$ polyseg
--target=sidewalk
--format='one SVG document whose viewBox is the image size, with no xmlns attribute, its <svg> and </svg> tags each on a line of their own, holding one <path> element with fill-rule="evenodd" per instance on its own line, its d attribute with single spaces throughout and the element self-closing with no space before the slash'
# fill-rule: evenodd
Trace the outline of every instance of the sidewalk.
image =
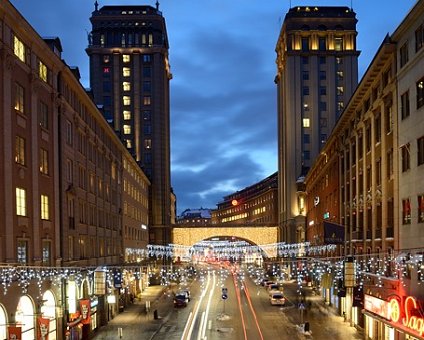
<svg viewBox="0 0 424 340">
<path fill-rule="evenodd" d="M 158 305 L 160 300 L 168 298 L 166 290 L 168 288 L 158 285 L 147 287 L 141 294 L 140 298 L 134 300 L 134 303 L 126 307 L 124 311 L 116 315 L 114 319 L 110 320 L 108 324 L 98 329 L 93 339 L 100 340 L 125 339 L 150 339 L 161 327 L 164 320 Z M 146 301 L 150 301 L 150 311 L 146 312 Z M 154 311 L 158 309 L 158 319 L 154 319 Z"/>
</svg>

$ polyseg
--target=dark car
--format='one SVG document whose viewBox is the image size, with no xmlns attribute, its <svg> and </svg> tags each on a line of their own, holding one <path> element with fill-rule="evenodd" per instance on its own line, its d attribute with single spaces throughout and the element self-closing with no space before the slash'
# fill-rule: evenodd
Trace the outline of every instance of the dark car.
<svg viewBox="0 0 424 340">
<path fill-rule="evenodd" d="M 186 294 L 184 293 L 179 293 L 175 295 L 174 300 L 174 307 L 186 307 L 188 303 L 188 298 Z"/>
</svg>

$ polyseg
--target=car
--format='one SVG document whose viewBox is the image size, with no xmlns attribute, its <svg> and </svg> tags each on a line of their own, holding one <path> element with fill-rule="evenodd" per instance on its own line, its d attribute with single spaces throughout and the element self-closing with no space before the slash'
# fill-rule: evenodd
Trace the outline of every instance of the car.
<svg viewBox="0 0 424 340">
<path fill-rule="evenodd" d="M 277 283 L 274 281 L 267 281 L 264 286 L 264 287 L 268 289 L 269 286 L 274 285 Z"/>
<path fill-rule="evenodd" d="M 276 292 L 280 291 L 280 285 L 276 283 L 275 283 L 268 285 L 267 289 L 269 292 L 276 291 L 278 291 Z"/>
<path fill-rule="evenodd" d="M 184 294 L 187 298 L 189 302 L 191 300 L 190 296 L 190 292 L 189 289 L 184 289 L 180 290 L 177 294 Z"/>
<path fill-rule="evenodd" d="M 277 292 L 270 294 L 270 301 L 271 305 L 277 305 L 284 306 L 286 301 L 285 297 L 284 296 L 281 292 Z"/>
<path fill-rule="evenodd" d="M 173 303 L 174 301 L 174 307 L 186 307 L 189 301 L 186 294 L 182 293 L 177 293 L 174 298 Z"/>
</svg>

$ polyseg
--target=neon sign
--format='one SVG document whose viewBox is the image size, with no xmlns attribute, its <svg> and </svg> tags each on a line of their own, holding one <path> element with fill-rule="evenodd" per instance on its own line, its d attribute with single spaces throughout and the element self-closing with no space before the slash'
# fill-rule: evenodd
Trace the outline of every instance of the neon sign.
<svg viewBox="0 0 424 340">
<path fill-rule="evenodd" d="M 405 300 L 403 308 L 404 316 L 405 317 L 401 318 L 401 308 L 399 302 L 396 298 L 392 298 L 389 302 L 389 315 L 392 322 L 400 324 L 407 329 L 417 333 L 422 336 L 424 332 L 424 319 L 421 314 L 418 316 L 416 315 L 419 310 L 417 302 L 414 297 L 408 296 Z"/>
</svg>

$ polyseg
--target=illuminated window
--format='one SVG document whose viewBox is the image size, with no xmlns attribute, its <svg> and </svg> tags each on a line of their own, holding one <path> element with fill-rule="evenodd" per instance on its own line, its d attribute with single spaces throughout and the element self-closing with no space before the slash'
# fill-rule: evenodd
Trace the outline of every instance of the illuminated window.
<svg viewBox="0 0 424 340">
<path fill-rule="evenodd" d="M 143 55 L 143 62 L 151 62 L 151 55 L 147 54 L 145 55 Z"/>
<path fill-rule="evenodd" d="M 145 139 L 144 141 L 144 145 L 145 149 L 151 149 L 151 141 L 152 143 L 151 139 Z"/>
<path fill-rule="evenodd" d="M 152 46 L 153 44 L 153 35 L 151 34 L 148 35 L 149 42 L 149 46 Z"/>
<path fill-rule="evenodd" d="M 339 112 L 343 110 L 344 108 L 344 103 L 342 101 L 338 101 L 340 102 L 337 102 L 337 109 Z"/>
<path fill-rule="evenodd" d="M 49 328 L 49 332 L 51 335 L 56 334 L 56 323 L 54 317 L 55 319 L 55 308 L 53 303 L 53 305 L 48 304 L 50 305 L 48 307 L 45 304 L 42 308 L 42 312 L 46 317 L 47 315 L 45 314 L 51 314 L 48 316 L 54 319 L 50 321 L 54 321 L 55 322 L 50 322 Z M 42 245 L 42 261 L 44 265 L 50 265 L 51 263 L 51 242 L 47 240 L 43 240 Z M 49 303 L 53 302 L 54 303 L 54 300 L 50 300 Z M 50 291 L 45 291 L 47 292 L 43 294 L 45 295 Z M 51 309 L 51 313 L 47 312 Z M 54 299 L 53 296 L 52 299 Z M 44 309 L 44 314 L 43 312 Z"/>
<path fill-rule="evenodd" d="M 126 120 L 130 120 L 131 118 L 131 112 L 127 110 L 124 110 L 123 113 L 123 119 Z"/>
<path fill-rule="evenodd" d="M 410 199 L 408 198 L 402 200 L 402 224 L 411 224 L 411 212 Z"/>
<path fill-rule="evenodd" d="M 129 77 L 131 75 L 131 71 L 129 67 L 123 67 L 122 72 L 123 70 L 123 76 L 125 77 Z"/>
<path fill-rule="evenodd" d="M 47 195 L 41 195 L 41 219 L 44 220 L 49 220 L 49 200 Z"/>
<path fill-rule="evenodd" d="M 419 195 L 418 198 L 418 223 L 423 223 L 424 221 L 424 195 Z"/>
<path fill-rule="evenodd" d="M 150 105 L 151 103 L 151 97 L 149 96 L 144 96 L 143 100 L 143 104 L 146 105 Z"/>
<path fill-rule="evenodd" d="M 40 79 L 44 81 L 45 82 L 47 82 L 47 66 L 40 61 L 39 62 L 39 75 Z"/>
<path fill-rule="evenodd" d="M 337 71 L 337 79 L 339 80 L 343 80 L 344 75 L 343 71 Z"/>
<path fill-rule="evenodd" d="M 17 243 L 17 259 L 18 263 L 22 264 L 26 264 L 28 261 L 28 242 L 24 240 L 18 240 Z M 31 336 L 31 333 L 33 333 L 33 328 L 27 329 L 27 332 L 23 333 L 27 336 Z M 27 307 L 32 305 L 29 302 L 28 305 L 25 306 Z M 27 324 L 30 325 L 30 323 Z"/>
<path fill-rule="evenodd" d="M 48 106 L 44 102 L 40 102 L 39 111 L 39 123 L 42 128 L 47 129 L 48 129 L 48 123 L 49 119 L 48 114 L 49 114 L 48 110 Z"/>
<path fill-rule="evenodd" d="M 416 84 L 417 99 L 416 101 L 417 105 L 417 109 L 423 106 L 424 104 L 424 78 L 421 78 Z"/>
<path fill-rule="evenodd" d="M 131 126 L 129 125 L 123 125 L 124 134 L 131 134 Z"/>
<path fill-rule="evenodd" d="M 103 58 L 103 62 L 105 63 L 109 63 L 110 61 L 110 56 L 108 55 L 104 55 Z"/>
<path fill-rule="evenodd" d="M 20 40 L 15 36 L 14 37 L 14 54 L 23 62 L 25 62 L 25 47 L 22 41 Z"/>
<path fill-rule="evenodd" d="M 131 97 L 129 96 L 123 96 L 123 104 L 126 105 L 131 105 Z"/>
<path fill-rule="evenodd" d="M 22 188 L 18 188 L 17 186 L 16 191 L 16 214 L 19 216 L 25 216 L 27 215 L 26 196 L 26 190 Z"/>
<path fill-rule="evenodd" d="M 104 34 L 101 34 L 100 39 L 100 43 L 101 47 L 104 47 L 105 43 L 105 38 Z"/>
<path fill-rule="evenodd" d="M 129 139 L 127 139 L 125 140 L 126 144 L 127 149 L 128 148 L 132 148 L 132 141 Z"/>
<path fill-rule="evenodd" d="M 341 37 L 335 37 L 334 40 L 334 49 L 337 51 L 342 51 L 343 49 L 343 38 Z"/>
<path fill-rule="evenodd" d="M 39 168 L 40 166 L 40 172 L 46 175 L 48 175 L 49 168 L 48 163 L 48 151 L 42 148 L 40 150 L 40 163 Z"/>
<path fill-rule="evenodd" d="M 344 93 L 344 87 L 342 86 L 337 86 L 337 94 L 338 96 L 342 96 Z"/>
<path fill-rule="evenodd" d="M 25 139 L 19 136 L 16 136 L 15 141 L 15 162 L 22 165 L 25 165 L 26 161 L 25 160 Z"/>
<path fill-rule="evenodd" d="M 122 54 L 122 59 L 124 63 L 126 63 L 130 62 L 130 55 L 126 54 L 124 54 L 123 56 Z"/>
<path fill-rule="evenodd" d="M 15 102 L 14 106 L 15 110 L 21 113 L 24 113 L 24 95 L 25 97 L 24 89 L 22 86 L 17 83 L 15 83 Z"/>
<path fill-rule="evenodd" d="M 310 119 L 308 118 L 303 118 L 303 127 L 306 128 L 310 127 Z"/>
<path fill-rule="evenodd" d="M 131 89 L 131 83 L 129 82 L 124 82 L 122 83 L 123 85 L 123 91 L 130 91 Z"/>
</svg>

